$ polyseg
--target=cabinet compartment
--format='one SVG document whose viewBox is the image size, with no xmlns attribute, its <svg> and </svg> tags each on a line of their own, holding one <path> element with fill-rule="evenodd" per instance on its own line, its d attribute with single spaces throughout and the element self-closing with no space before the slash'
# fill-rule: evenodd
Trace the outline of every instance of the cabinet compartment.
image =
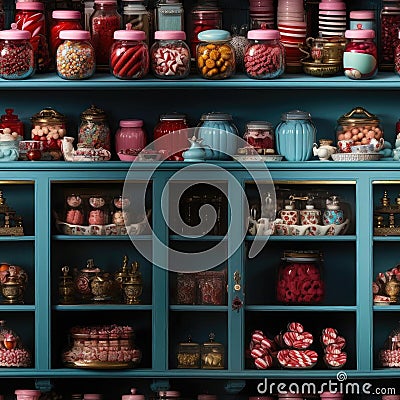
<svg viewBox="0 0 400 400">
<path fill-rule="evenodd" d="M 278 270 L 281 262 L 281 258 L 285 250 L 317 250 L 323 253 L 323 268 L 322 275 L 325 285 L 325 297 L 323 301 L 320 305 L 325 306 L 356 306 L 356 281 L 357 277 L 356 260 L 356 245 L 355 241 L 333 241 L 325 242 L 312 240 L 308 241 L 286 241 L 271 240 L 271 237 L 261 252 L 256 257 L 249 259 L 246 255 L 245 267 L 246 305 L 274 305 L 278 304 L 276 300 L 276 285 Z M 251 244 L 250 240 L 247 244 Z"/>
<path fill-rule="evenodd" d="M 323 361 L 323 348 L 320 342 L 321 331 L 326 328 L 333 328 L 337 330 L 339 335 L 344 337 L 346 341 L 346 345 L 343 351 L 347 353 L 347 362 L 343 369 L 357 369 L 357 363 L 356 326 L 356 316 L 354 312 L 318 312 L 316 309 L 311 312 L 304 311 L 298 312 L 291 311 L 283 312 L 281 310 L 274 312 L 270 311 L 266 312 L 258 311 L 246 311 L 245 320 L 245 340 L 243 354 L 248 350 L 252 332 L 256 330 L 261 330 L 265 335 L 271 339 L 282 331 L 285 332 L 288 324 L 292 322 L 298 322 L 302 324 L 305 332 L 310 332 L 313 336 L 313 342 L 309 349 L 316 351 L 319 355 L 317 364 L 312 369 L 327 369 Z M 246 368 L 255 369 L 253 359 L 247 358 L 246 363 Z"/>
<path fill-rule="evenodd" d="M 53 311 L 52 316 L 52 329 L 51 362 L 53 368 L 64 368 L 61 357 L 63 352 L 67 349 L 70 344 L 69 333 L 70 329 L 75 326 L 94 326 L 114 324 L 132 326 L 135 332 L 134 341 L 135 346 L 142 351 L 142 360 L 138 366 L 141 369 L 151 368 L 152 364 L 152 315 L 151 311 L 115 310 L 112 312 L 106 312 L 99 307 L 97 310 L 93 308 L 89 311 Z"/>
<path fill-rule="evenodd" d="M 373 218 L 374 236 L 380 237 L 385 236 L 400 236 L 400 182 L 395 180 L 390 181 L 375 181 L 373 185 Z"/>
</svg>

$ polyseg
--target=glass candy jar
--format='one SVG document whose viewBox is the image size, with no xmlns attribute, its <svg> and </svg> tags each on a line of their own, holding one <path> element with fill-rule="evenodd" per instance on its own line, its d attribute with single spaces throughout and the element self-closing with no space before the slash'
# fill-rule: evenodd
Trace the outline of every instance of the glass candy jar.
<svg viewBox="0 0 400 400">
<path fill-rule="evenodd" d="M 365 109 L 361 107 L 356 107 L 349 112 L 343 115 L 338 119 L 337 124 L 336 133 L 338 149 L 341 152 L 351 152 L 351 146 L 368 145 L 372 142 L 375 145 L 381 145 L 383 141 L 384 133 L 381 127 L 379 118 L 375 115 L 370 113 Z"/>
<path fill-rule="evenodd" d="M 36 140 L 43 141 L 45 149 L 61 149 L 61 139 L 65 136 L 67 136 L 66 131 L 66 116 L 51 108 L 45 108 L 31 117 L 32 126 L 31 133 L 31 139 Z"/>
<path fill-rule="evenodd" d="M 388 70 L 392 70 L 394 61 L 394 55 L 393 50 L 397 44 L 399 27 L 400 25 L 400 1 L 384 1 L 380 16 L 380 51 L 379 64 L 381 69 Z"/>
<path fill-rule="evenodd" d="M 376 44 L 374 42 L 375 32 L 372 30 L 355 29 L 357 30 L 347 30 L 345 33 L 345 37 L 351 41 L 346 44 L 343 56 L 343 67 L 345 76 L 352 79 L 369 79 L 375 76 L 378 70 L 378 56 Z"/>
<path fill-rule="evenodd" d="M 324 297 L 325 291 L 324 283 L 322 275 L 322 254 L 318 251 L 309 250 L 305 251 L 295 251 L 289 250 L 284 252 L 281 264 L 278 271 L 276 290 L 276 300 L 285 304 L 317 304 L 322 302 Z"/>
<path fill-rule="evenodd" d="M 396 368 L 400 367 L 400 322 L 398 322 L 397 327 L 391 331 L 389 335 L 385 341 L 384 346 L 379 353 L 379 361 L 381 366 L 383 367 Z"/>
<path fill-rule="evenodd" d="M 400 76 L 400 30 L 398 34 L 399 40 L 399 41 L 396 47 L 395 46 L 394 61 L 394 70 L 396 74 Z M 397 135 L 400 131 L 398 132 L 396 128 L 396 133 Z"/>
<path fill-rule="evenodd" d="M 142 31 L 136 30 L 132 30 L 130 25 L 128 24 L 126 30 L 119 30 L 114 32 L 114 37 L 115 41 L 111 48 L 110 59 L 110 63 L 111 73 L 116 77 L 120 79 L 140 79 L 147 75 L 149 70 L 149 52 L 146 42 L 145 44 L 146 34 Z"/>
<path fill-rule="evenodd" d="M 224 369 L 224 348 L 222 344 L 214 341 L 215 337 L 215 333 L 210 333 L 209 337 L 209 341 L 202 344 L 201 349 L 201 368 L 206 369 Z"/>
<path fill-rule="evenodd" d="M 132 154 L 137 155 L 145 148 L 147 140 L 146 138 L 146 134 L 143 128 L 143 120 L 137 119 L 128 119 L 126 120 L 120 120 L 119 127 L 115 135 L 115 147 L 117 154 Z"/>
<path fill-rule="evenodd" d="M 189 48 L 185 42 L 186 36 L 185 31 L 156 31 L 154 36 L 156 41 L 153 45 L 150 52 L 152 73 L 158 78 L 169 79 L 181 79 L 186 77 L 190 71 L 190 53 Z"/>
<path fill-rule="evenodd" d="M 130 205 L 130 200 L 127 198 L 121 195 L 113 199 L 113 203 L 112 222 L 113 223 L 118 226 L 124 226 L 129 224 L 130 214 L 127 210 Z"/>
<path fill-rule="evenodd" d="M 237 138 L 238 131 L 233 121 L 232 115 L 226 113 L 212 112 L 201 115 L 201 121 L 196 129 L 197 133 L 197 137 L 203 139 L 203 143 L 202 144 L 207 146 L 206 151 L 206 159 L 223 160 L 229 160 L 231 156 L 236 153 L 237 145 L 236 136 Z"/>
<path fill-rule="evenodd" d="M 275 141 L 274 128 L 271 122 L 264 121 L 251 121 L 246 124 L 246 129 L 243 138 L 246 142 L 256 150 L 258 154 L 264 155 L 267 154 L 274 154 Z"/>
<path fill-rule="evenodd" d="M 132 30 L 143 31 L 145 34 L 145 40 L 147 45 L 149 45 L 150 33 L 150 15 L 148 10 L 147 10 L 143 0 L 123 0 L 124 6 L 123 5 L 122 20 L 123 26 L 130 24 Z"/>
<path fill-rule="evenodd" d="M 197 68 L 201 77 L 208 79 L 224 79 L 228 78 L 234 74 L 236 65 L 235 60 L 235 53 L 234 49 L 230 43 L 231 37 L 229 32 L 224 30 L 217 30 L 216 29 L 204 31 L 199 33 L 198 37 L 200 41 L 199 45 L 197 47 Z"/>
<path fill-rule="evenodd" d="M 188 135 L 187 130 L 189 127 L 187 123 L 185 114 L 172 113 L 170 114 L 166 114 L 160 115 L 159 121 L 154 129 L 154 147 L 156 151 L 162 151 L 166 152 L 167 158 L 168 160 L 183 161 L 182 152 L 188 148 Z"/>
<path fill-rule="evenodd" d="M 110 129 L 105 111 L 93 105 L 81 114 L 81 122 L 78 134 L 78 143 L 91 148 L 102 148 L 110 151 Z"/>
<path fill-rule="evenodd" d="M 6 109 L 5 110 L 5 115 L 4 113 L 1 117 L 0 124 L 0 129 L 3 129 L 3 133 L 12 133 L 16 132 L 21 139 L 25 138 L 24 137 L 24 126 L 23 122 L 19 120 L 18 115 L 14 115 L 14 109 L 8 108 Z M 4 131 L 4 130 L 8 128 L 8 130 Z"/>
<path fill-rule="evenodd" d="M 90 18 L 90 28 L 92 44 L 94 48 L 96 57 L 96 66 L 98 70 L 107 70 L 109 67 L 109 63 L 110 51 L 113 44 L 115 31 L 121 28 L 121 17 L 117 10 L 117 0 L 94 0 L 94 11 Z"/>
<path fill-rule="evenodd" d="M 108 223 L 108 212 L 105 199 L 100 195 L 96 196 L 91 196 L 89 199 L 89 204 L 88 221 L 89 225 L 104 225 Z"/>
<path fill-rule="evenodd" d="M 193 369 L 200 368 L 200 345 L 192 341 L 191 337 L 189 335 L 187 342 L 183 342 L 179 343 L 178 347 L 177 356 L 177 368 L 189 368 Z"/>
<path fill-rule="evenodd" d="M 178 0 L 163 0 L 158 3 L 156 10 L 156 22 L 157 30 L 162 31 L 182 31 L 184 28 L 184 12 L 182 3 Z"/>
<path fill-rule="evenodd" d="M 84 225 L 84 211 L 82 202 L 82 198 L 76 194 L 69 194 L 66 198 L 64 221 L 69 224 L 74 225 Z"/>
<path fill-rule="evenodd" d="M 31 35 L 29 31 L 17 29 L 16 25 L 12 23 L 12 29 L 0 31 L 0 78 L 9 80 L 24 79 L 32 76 L 35 70 L 35 61 L 34 52 L 30 41 Z"/>
<path fill-rule="evenodd" d="M 50 51 L 51 55 L 55 58 L 56 53 L 58 46 L 63 42 L 59 35 L 61 31 L 66 30 L 82 30 L 83 28 L 81 24 L 81 14 L 79 11 L 69 10 L 56 10 L 52 12 L 52 20 L 51 27 L 49 33 L 49 43 Z"/>
<path fill-rule="evenodd" d="M 278 30 L 262 29 L 257 30 L 252 30 L 248 32 L 247 37 L 249 39 L 249 43 L 245 50 L 244 60 L 245 72 L 250 78 L 261 79 L 268 79 L 275 78 L 283 74 L 285 66 L 285 50 L 280 41 L 280 34 Z"/>
<path fill-rule="evenodd" d="M 275 130 L 275 134 L 277 149 L 278 153 L 284 156 L 289 161 L 306 161 L 311 159 L 313 145 L 316 140 L 316 130 L 311 119 L 311 114 L 299 110 L 295 110 L 282 114 L 281 121 Z"/>
<path fill-rule="evenodd" d="M 94 49 L 90 41 L 90 32 L 83 30 L 62 30 L 59 36 L 64 42 L 57 47 L 56 60 L 57 73 L 61 78 L 69 80 L 77 80 L 90 78 L 94 74 L 96 65 Z"/>
</svg>

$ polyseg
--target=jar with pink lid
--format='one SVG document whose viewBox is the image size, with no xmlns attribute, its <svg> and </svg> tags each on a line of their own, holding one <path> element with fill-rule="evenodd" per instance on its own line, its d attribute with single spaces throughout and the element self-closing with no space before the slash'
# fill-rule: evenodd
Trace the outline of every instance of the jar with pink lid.
<svg viewBox="0 0 400 400">
<path fill-rule="evenodd" d="M 31 36 L 29 31 L 17 29 L 16 24 L 12 24 L 12 29 L 0 31 L 0 78 L 11 80 L 28 78 L 35 72 L 35 60 L 32 46 L 29 41 Z"/>
<path fill-rule="evenodd" d="M 114 42 L 111 48 L 110 59 L 110 65 L 111 73 L 117 78 L 127 80 L 140 79 L 146 76 L 149 71 L 149 52 L 147 44 L 145 43 L 146 35 L 144 31 L 136 30 L 131 29 L 131 25 L 127 24 L 126 30 L 118 30 L 114 32 Z"/>
<path fill-rule="evenodd" d="M 154 35 L 155 41 L 150 51 L 151 63 L 151 68 L 155 77 L 165 79 L 183 79 L 190 73 L 190 53 L 188 45 L 185 43 L 186 35 L 184 31 L 156 31 Z"/>
<path fill-rule="evenodd" d="M 247 35 L 249 42 L 245 50 L 244 61 L 246 74 L 251 78 L 258 79 L 268 79 L 275 78 L 283 74 L 285 66 L 285 51 L 284 47 L 280 41 L 280 34 L 278 30 L 266 29 L 260 29 L 258 30 L 250 30 Z"/>
<path fill-rule="evenodd" d="M 82 30 L 83 28 L 81 24 L 81 14 L 79 11 L 69 10 L 56 10 L 52 12 L 52 18 L 51 25 L 49 33 L 49 43 L 50 51 L 51 55 L 55 58 L 56 53 L 58 46 L 62 43 L 62 39 L 60 39 L 59 35 L 62 30 Z"/>
<path fill-rule="evenodd" d="M 136 156 L 143 150 L 146 145 L 146 134 L 143 128 L 143 120 L 137 119 L 128 119 L 124 120 L 120 120 L 119 127 L 115 135 L 115 148 L 118 156 L 122 161 L 123 155 L 132 155 Z"/>
<path fill-rule="evenodd" d="M 343 56 L 343 62 L 344 74 L 351 79 L 369 79 L 374 77 L 378 70 L 378 56 L 376 44 L 374 43 L 375 33 L 373 30 L 367 30 L 358 29 L 354 30 L 346 30 L 345 37 L 350 40 L 347 44 Z"/>
</svg>

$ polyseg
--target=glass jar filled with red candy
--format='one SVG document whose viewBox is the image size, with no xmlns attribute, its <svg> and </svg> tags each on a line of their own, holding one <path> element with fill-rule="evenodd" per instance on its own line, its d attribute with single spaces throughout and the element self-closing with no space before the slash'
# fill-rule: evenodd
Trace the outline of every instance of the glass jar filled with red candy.
<svg viewBox="0 0 400 400">
<path fill-rule="evenodd" d="M 249 146 L 252 146 L 257 153 L 261 155 L 274 154 L 275 152 L 275 140 L 274 129 L 273 124 L 267 121 L 251 121 L 246 124 L 246 130 L 242 139 L 246 140 Z"/>
<path fill-rule="evenodd" d="M 354 29 L 356 30 L 347 30 L 345 33 L 345 37 L 350 40 L 346 45 L 343 56 L 344 75 L 351 79 L 369 79 L 374 77 L 378 71 L 378 57 L 377 48 L 374 40 L 375 36 L 375 32 L 372 30 Z"/>
<path fill-rule="evenodd" d="M 110 64 L 111 72 L 116 78 L 129 80 L 130 79 L 140 79 L 147 75 L 149 71 L 149 50 L 147 45 L 145 42 L 146 37 L 145 32 L 137 30 L 132 30 L 129 23 L 126 30 L 119 30 L 114 32 L 114 37 L 115 41 L 111 48 L 110 59 Z"/>
<path fill-rule="evenodd" d="M 17 29 L 16 24 L 12 24 L 12 29 L 0 31 L 0 78 L 11 80 L 29 78 L 35 71 L 35 61 L 34 52 L 30 40 L 31 35 L 29 31 Z"/>
<path fill-rule="evenodd" d="M 323 279 L 323 260 L 322 255 L 319 251 L 313 250 L 306 250 L 302 251 L 296 250 L 286 250 L 283 255 L 281 264 L 279 268 L 276 290 L 276 297 L 278 302 L 289 304 L 317 304 L 323 301 L 325 293 L 325 287 Z"/>
<path fill-rule="evenodd" d="M 383 0 L 380 18 L 380 51 L 379 62 L 381 70 L 393 70 L 394 58 L 394 48 L 396 47 L 398 39 L 398 34 L 400 23 L 400 1 L 396 0 Z"/>
<path fill-rule="evenodd" d="M 36 62 L 36 70 L 39 72 L 45 72 L 49 69 L 51 62 L 48 45 L 46 37 L 46 24 L 44 12 L 44 3 L 40 2 L 26 1 L 28 2 L 18 1 L 15 6 L 16 10 L 15 19 L 18 29 L 29 31 L 31 35 L 30 40 L 35 54 Z"/>
<path fill-rule="evenodd" d="M 154 147 L 156 151 L 161 152 L 159 151 L 165 152 L 167 160 L 174 161 L 183 161 L 182 153 L 188 148 L 188 135 L 187 128 L 189 127 L 186 120 L 186 115 L 175 113 L 167 114 L 160 115 L 159 121 L 154 129 Z"/>
<path fill-rule="evenodd" d="M 94 0 L 94 11 L 90 18 L 90 28 L 92 43 L 96 56 L 96 70 L 108 71 L 109 65 L 110 51 L 114 41 L 114 32 L 121 28 L 121 23 L 122 19 L 117 10 L 117 0 Z"/>
<path fill-rule="evenodd" d="M 81 14 L 79 11 L 69 10 L 56 10 L 52 12 L 52 19 L 50 31 L 49 42 L 50 52 L 54 58 L 58 47 L 63 41 L 59 35 L 61 30 L 82 30 L 83 28 L 81 22 Z"/>
</svg>

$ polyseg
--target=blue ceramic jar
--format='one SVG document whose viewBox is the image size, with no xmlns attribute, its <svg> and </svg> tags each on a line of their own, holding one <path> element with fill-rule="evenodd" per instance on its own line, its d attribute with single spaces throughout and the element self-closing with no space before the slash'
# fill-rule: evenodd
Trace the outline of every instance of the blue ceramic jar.
<svg viewBox="0 0 400 400">
<path fill-rule="evenodd" d="M 232 116 L 229 114 L 216 112 L 212 112 L 201 115 L 201 121 L 196 130 L 197 132 L 197 137 L 203 139 L 202 143 L 205 148 L 206 154 L 206 159 L 221 160 L 229 160 L 236 153 L 237 145 L 237 139 L 238 131 L 232 120 Z"/>
<path fill-rule="evenodd" d="M 284 156 L 289 161 L 306 161 L 311 159 L 313 144 L 316 140 L 316 129 L 311 120 L 311 116 L 308 112 L 304 112 L 299 110 L 295 110 L 282 114 L 281 119 L 282 122 L 277 126 L 275 133 L 276 143 L 277 149 L 279 154 Z"/>
</svg>

